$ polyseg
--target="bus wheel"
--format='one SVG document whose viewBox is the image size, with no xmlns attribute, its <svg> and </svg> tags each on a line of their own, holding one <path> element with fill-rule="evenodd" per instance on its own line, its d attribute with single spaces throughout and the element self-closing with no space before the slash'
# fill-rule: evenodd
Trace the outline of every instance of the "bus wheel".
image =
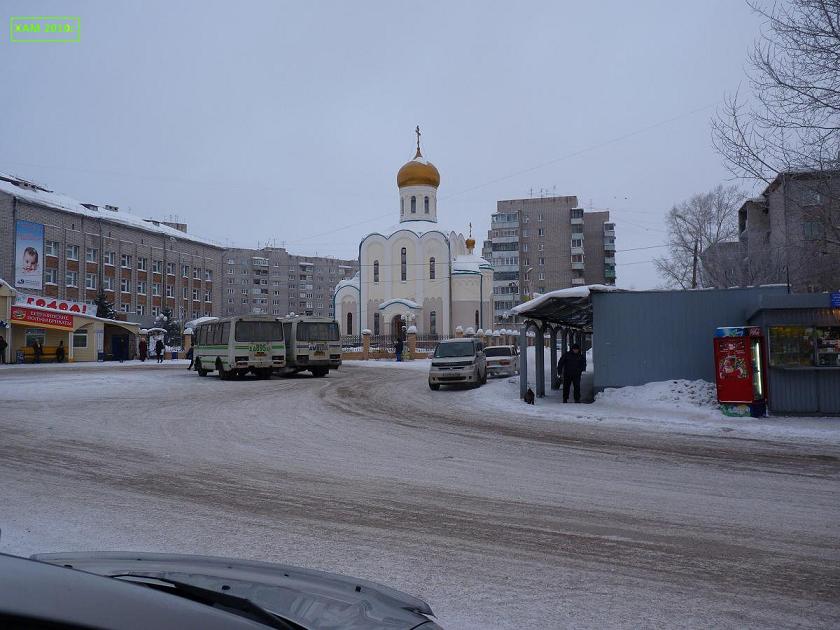
<svg viewBox="0 0 840 630">
<path fill-rule="evenodd" d="M 319 367 L 317 368 L 312 368 L 312 374 L 316 377 L 323 377 L 327 375 L 329 370 L 328 369 L 328 368 Z"/>
<path fill-rule="evenodd" d="M 266 369 L 261 369 L 258 375 L 258 378 L 265 380 L 271 379 L 272 375 L 272 369 L 270 368 L 264 368 Z"/>
<path fill-rule="evenodd" d="M 201 361 L 200 359 L 196 359 L 195 364 L 195 369 L 201 377 L 206 377 L 208 372 L 208 370 L 203 369 L 202 366 Z"/>
<path fill-rule="evenodd" d="M 225 371 L 222 363 L 220 358 L 217 358 L 215 365 L 215 367 L 219 375 L 221 380 L 227 380 L 229 377 L 229 373 Z"/>
</svg>

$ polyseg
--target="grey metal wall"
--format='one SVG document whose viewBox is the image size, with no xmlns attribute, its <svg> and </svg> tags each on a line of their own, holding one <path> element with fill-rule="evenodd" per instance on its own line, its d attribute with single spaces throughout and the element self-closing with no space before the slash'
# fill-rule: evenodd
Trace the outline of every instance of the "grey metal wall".
<svg viewBox="0 0 840 630">
<path fill-rule="evenodd" d="M 764 298 L 787 293 L 784 286 L 735 289 L 688 291 L 659 291 L 592 293 L 594 385 L 596 392 L 608 387 L 618 387 L 679 378 L 714 381 L 713 336 L 718 326 L 745 326 Z"/>
</svg>

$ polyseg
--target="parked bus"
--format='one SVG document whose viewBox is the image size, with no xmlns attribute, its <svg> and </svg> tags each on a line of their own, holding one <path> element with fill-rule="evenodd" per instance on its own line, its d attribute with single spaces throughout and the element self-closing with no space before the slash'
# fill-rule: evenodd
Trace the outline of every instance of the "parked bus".
<svg viewBox="0 0 840 630">
<path fill-rule="evenodd" d="M 337 369 L 341 364 L 341 346 L 338 322 L 330 318 L 310 316 L 293 316 L 282 319 L 285 342 L 286 356 L 286 366 L 279 371 L 284 375 L 309 370 L 315 377 L 322 377 L 328 374 L 330 369 Z"/>
<path fill-rule="evenodd" d="M 199 325 L 194 333 L 194 351 L 195 369 L 202 378 L 212 371 L 217 371 L 223 380 L 235 375 L 242 376 L 250 372 L 261 378 L 270 379 L 273 370 L 283 368 L 286 363 L 286 350 L 284 342 L 283 327 L 279 319 L 271 316 L 247 315 L 221 318 Z"/>
</svg>

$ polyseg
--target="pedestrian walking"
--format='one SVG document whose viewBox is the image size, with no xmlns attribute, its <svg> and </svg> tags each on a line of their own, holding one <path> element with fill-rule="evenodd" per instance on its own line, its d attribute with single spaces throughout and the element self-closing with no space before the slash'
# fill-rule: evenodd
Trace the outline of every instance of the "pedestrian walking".
<svg viewBox="0 0 840 630">
<path fill-rule="evenodd" d="M 65 360 L 66 353 L 63 340 L 59 340 L 59 345 L 56 349 L 56 353 L 55 354 L 57 363 L 61 363 Z"/>
<path fill-rule="evenodd" d="M 191 346 L 187 352 L 186 356 L 190 361 L 190 363 L 188 367 L 188 371 L 193 369 L 194 361 L 194 350 L 192 346 Z"/>
<path fill-rule="evenodd" d="M 139 343 L 139 353 L 141 362 L 145 362 L 148 352 L 148 345 L 145 339 L 141 339 Z"/>
<path fill-rule="evenodd" d="M 34 356 L 34 362 L 40 364 L 43 353 L 43 346 L 41 342 L 37 339 L 35 339 L 32 344 Z"/>
<path fill-rule="evenodd" d="M 158 364 L 163 362 L 163 354 L 165 346 L 162 340 L 158 339 L 155 344 L 155 351 Z"/>
<path fill-rule="evenodd" d="M 400 338 L 398 338 L 395 344 L 395 348 L 396 360 L 401 363 L 402 357 L 404 346 L 403 340 Z"/>
<path fill-rule="evenodd" d="M 5 339 L 4 336 L 0 335 L 0 364 L 6 364 L 6 358 L 5 354 L 8 347 L 8 343 Z"/>
<path fill-rule="evenodd" d="M 571 351 L 563 354 L 558 362 L 557 369 L 558 376 L 562 377 L 563 383 L 563 402 L 567 404 L 569 396 L 570 390 L 573 387 L 573 394 L 575 403 L 579 403 L 581 396 L 580 392 L 581 374 L 586 371 L 586 358 L 579 345 L 576 344 L 571 347 Z"/>
</svg>

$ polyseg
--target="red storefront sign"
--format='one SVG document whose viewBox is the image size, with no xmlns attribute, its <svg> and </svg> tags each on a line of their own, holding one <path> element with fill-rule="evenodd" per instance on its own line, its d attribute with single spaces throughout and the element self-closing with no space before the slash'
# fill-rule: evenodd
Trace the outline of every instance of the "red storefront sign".
<svg viewBox="0 0 840 630">
<path fill-rule="evenodd" d="M 11 309 L 11 319 L 12 323 L 24 323 L 33 325 L 66 330 L 73 330 L 74 326 L 74 320 L 71 314 L 48 311 L 44 311 L 25 307 L 13 306 Z"/>
<path fill-rule="evenodd" d="M 88 305 L 86 304 L 73 301 L 53 298 L 19 294 L 16 298 L 16 303 L 23 305 L 34 306 L 82 314 L 86 314 L 88 310 Z"/>
</svg>

